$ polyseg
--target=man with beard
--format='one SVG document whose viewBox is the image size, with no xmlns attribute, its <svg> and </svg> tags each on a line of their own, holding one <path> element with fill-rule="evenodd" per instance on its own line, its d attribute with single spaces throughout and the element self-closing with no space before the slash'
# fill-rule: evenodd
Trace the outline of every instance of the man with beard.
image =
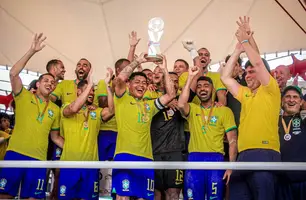
<svg viewBox="0 0 306 200">
<path fill-rule="evenodd" d="M 306 123 L 305 119 L 302 119 L 300 115 L 300 111 L 302 103 L 302 93 L 300 88 L 296 86 L 289 86 L 284 89 L 282 96 L 282 101 L 283 115 L 280 115 L 278 124 L 279 128 L 280 149 L 282 162 L 306 162 L 306 147 L 305 143 L 306 139 Z M 282 176 L 283 180 L 283 184 L 289 188 L 289 193 L 283 193 L 279 199 L 286 199 L 301 200 L 306 199 L 306 172 L 302 171 L 285 171 Z M 281 193 L 288 190 L 281 188 Z"/>
<path fill-rule="evenodd" d="M 153 116 L 160 110 L 162 110 L 175 96 L 174 88 L 169 76 L 165 57 L 163 57 L 163 62 L 159 67 L 164 71 L 166 94 L 154 100 L 144 100 L 143 97 L 148 85 L 146 76 L 141 72 L 132 73 L 137 66 L 142 63 L 147 61 L 143 52 L 142 54 L 122 71 L 115 80 L 115 111 L 118 128 L 118 134 L 114 161 L 138 161 L 149 162 L 153 160 L 151 139 L 150 132 L 150 127 Z M 117 194 L 117 199 L 128 199 L 131 197 L 142 198 L 152 200 L 154 199 L 154 169 L 141 170 L 131 169 L 126 170 L 122 169 L 113 169 L 113 190 L 115 190 Z M 128 93 L 126 81 L 128 81 Z"/>
<path fill-rule="evenodd" d="M 100 119 L 105 122 L 109 120 L 114 114 L 113 98 L 111 88 L 108 86 L 107 91 L 108 95 L 107 99 L 108 103 L 108 107 L 104 108 L 97 108 L 89 111 L 88 106 L 93 104 L 94 96 L 93 84 L 90 74 L 87 80 L 81 80 L 77 86 L 77 99 L 71 103 L 64 104 L 61 109 L 62 115 L 61 121 L 62 133 L 65 138 L 63 153 L 61 157 L 61 161 L 98 161 L 98 142 L 97 144 L 98 135 L 101 123 Z M 58 199 L 72 199 L 76 198 L 85 199 L 99 199 L 99 169 L 61 169 L 59 183 L 59 190 Z M 112 77 L 112 71 L 108 68 L 108 73 L 105 81 L 108 85 Z"/>
<path fill-rule="evenodd" d="M 159 111 L 153 118 L 151 125 L 151 133 L 153 153 L 154 161 L 185 161 L 182 153 L 185 149 L 184 123 L 185 121 L 181 116 L 180 112 L 176 108 L 169 108 L 169 107 Z M 183 171 L 178 169 L 176 170 L 155 170 L 155 200 L 161 200 L 164 195 L 166 200 L 178 199 L 183 185 Z M 175 93 L 177 94 L 178 90 L 178 75 L 174 72 L 169 72 L 170 78 L 174 84 Z M 161 91 L 163 95 L 166 91 Z M 162 83 L 166 80 L 162 79 Z"/>
<path fill-rule="evenodd" d="M 86 79 L 91 68 L 91 64 L 87 59 L 83 58 L 81 58 L 77 64 L 75 71 L 75 73 L 77 77 L 75 80 L 64 80 L 57 85 L 55 90 L 52 93 L 52 101 L 54 102 L 57 100 L 61 100 L 62 103 L 68 103 L 74 101 L 77 97 L 77 93 L 76 95 L 77 89 L 77 85 L 81 80 L 85 80 Z"/>
<path fill-rule="evenodd" d="M 103 161 L 108 160 L 112 160 L 114 156 L 116 144 L 117 134 L 117 127 L 116 118 L 114 115 L 110 120 L 106 122 L 102 122 L 100 129 L 100 133 L 98 137 L 99 161 Z M 108 87 L 104 80 L 100 80 L 98 84 L 95 94 L 96 98 L 95 99 L 100 108 L 104 108 L 108 107 L 108 96 L 107 87 Z M 118 60 L 115 64 L 115 70 L 116 78 L 120 73 L 126 66 L 130 64 L 130 61 L 126 59 L 123 58 Z M 110 86 L 113 88 L 113 85 L 112 81 L 114 77 L 111 78 Z"/>
<path fill-rule="evenodd" d="M 44 48 L 42 42 L 46 39 L 41 32 L 38 36 L 36 33 L 30 50 L 10 69 L 10 79 L 16 107 L 16 111 L 14 132 L 11 137 L 4 160 L 20 160 L 29 161 L 46 160 L 49 133 L 55 143 L 61 147 L 63 144 L 63 139 L 59 135 L 59 125 L 60 112 L 58 107 L 54 103 L 49 101 L 50 94 L 55 89 L 55 78 L 49 73 L 41 75 L 36 83 L 37 87 L 36 93 L 34 94 L 24 89 L 19 74 L 23 69 L 32 56 Z M 28 198 L 41 199 L 45 198 L 46 174 L 46 169 L 42 168 L 37 169 L 23 168 L 2 168 L 0 176 L 0 199 L 7 199 L 15 197 L 19 190 L 20 183 L 22 182 L 20 198 L 24 199 Z"/>
<path fill-rule="evenodd" d="M 55 78 L 56 83 L 57 83 L 61 80 L 64 80 L 64 76 L 66 71 L 62 61 L 57 59 L 53 59 L 51 60 L 47 63 L 46 68 L 47 72 L 53 75 Z"/>
<path fill-rule="evenodd" d="M 225 133 L 229 143 L 229 156 L 231 162 L 235 162 L 237 154 L 237 142 L 236 127 L 232 111 L 227 107 L 217 107 L 214 102 L 213 93 L 214 92 L 212 79 L 206 76 L 202 76 L 196 80 L 196 94 L 202 104 L 187 103 L 190 95 L 190 88 L 192 88 L 193 80 L 199 72 L 199 67 L 193 67 L 189 69 L 187 82 L 179 98 L 178 105 L 180 112 L 187 119 L 190 129 L 190 137 L 188 162 L 222 162 L 224 159 L 224 152 L 223 139 Z M 186 170 L 184 185 L 184 199 L 205 199 L 205 194 L 209 200 L 210 199 L 223 200 L 223 187 L 224 189 L 223 179 L 226 179 L 226 185 L 229 182 L 231 174 L 231 170 L 221 171 L 223 170 Z"/>
<path fill-rule="evenodd" d="M 249 40 L 251 36 L 242 26 L 236 31 L 236 36 L 239 42 L 229 60 L 221 70 L 221 78 L 228 90 L 241 104 L 241 110 L 239 130 L 238 145 L 239 155 L 237 161 L 244 162 L 277 162 L 281 161 L 280 152 L 280 147 L 278 133 L 278 117 L 280 109 L 281 100 L 280 92 L 276 80 L 270 75 L 268 63 L 260 57 L 259 53 L 250 45 Z M 236 200 L 237 199 L 253 199 L 270 200 L 275 199 L 276 178 L 274 172 L 264 171 L 256 171 L 252 172 L 238 171 L 234 171 L 230 183 L 230 199 Z M 240 85 L 232 76 L 232 72 L 239 55 L 245 51 L 249 59 L 245 66 L 247 87 Z"/>
</svg>

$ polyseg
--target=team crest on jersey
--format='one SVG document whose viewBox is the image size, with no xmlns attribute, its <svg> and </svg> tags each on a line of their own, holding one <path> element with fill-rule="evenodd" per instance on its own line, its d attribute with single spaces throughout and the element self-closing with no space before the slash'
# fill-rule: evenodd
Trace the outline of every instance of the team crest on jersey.
<svg viewBox="0 0 306 200">
<path fill-rule="evenodd" d="M 147 111 L 150 111 L 150 107 L 149 104 L 145 104 L 145 107 Z"/>
<path fill-rule="evenodd" d="M 54 116 L 54 112 L 50 109 L 48 109 L 48 117 L 52 118 Z"/>
<path fill-rule="evenodd" d="M 62 185 L 60 188 L 60 196 L 65 196 L 66 194 L 66 186 Z"/>
<path fill-rule="evenodd" d="M 129 191 L 130 183 L 128 179 L 124 179 L 122 182 L 122 185 L 123 191 Z"/>
<path fill-rule="evenodd" d="M 4 189 L 7 183 L 7 180 L 4 178 L 0 180 L 0 188 L 3 189 Z"/>
<path fill-rule="evenodd" d="M 96 118 L 97 116 L 95 111 L 91 111 L 90 114 L 92 120 L 96 120 Z"/>
<path fill-rule="evenodd" d="M 293 127 L 295 128 L 300 127 L 301 124 L 301 120 L 297 118 L 293 120 L 292 123 Z"/>
<path fill-rule="evenodd" d="M 210 123 L 216 124 L 218 119 L 218 117 L 216 116 L 212 116 L 210 120 Z"/>
<path fill-rule="evenodd" d="M 167 112 L 167 114 L 170 118 L 171 117 L 174 115 L 174 111 L 171 109 L 170 108 Z"/>
<path fill-rule="evenodd" d="M 193 193 L 192 189 L 188 189 L 187 192 L 188 199 L 193 199 Z"/>
</svg>

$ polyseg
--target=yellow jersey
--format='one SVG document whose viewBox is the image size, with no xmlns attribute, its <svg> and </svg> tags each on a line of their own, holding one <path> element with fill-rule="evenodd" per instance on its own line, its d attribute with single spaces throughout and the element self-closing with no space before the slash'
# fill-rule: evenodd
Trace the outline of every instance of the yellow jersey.
<svg viewBox="0 0 306 200">
<path fill-rule="evenodd" d="M 155 100 L 138 100 L 136 99 L 126 92 L 120 97 L 115 96 L 114 102 L 115 104 L 115 113 L 117 122 L 118 132 L 117 138 L 115 155 L 121 153 L 126 153 L 147 158 L 153 159 L 151 138 L 150 131 L 151 122 L 154 115 L 159 111 L 155 104 Z"/>
<path fill-rule="evenodd" d="M 79 112 L 73 116 L 69 117 L 63 117 L 63 110 L 70 104 L 66 104 L 62 106 L 61 113 L 62 113 L 61 124 L 61 129 L 63 136 L 65 139 L 63 150 L 61 157 L 61 161 L 98 161 L 98 136 L 100 128 L 101 120 L 101 116 L 102 108 L 97 108 L 96 110 L 88 112 L 87 107 L 83 107 Z M 88 121 L 86 127 L 86 117 L 84 117 L 88 115 Z"/>
<path fill-rule="evenodd" d="M 281 96 L 279 88 L 277 82 L 271 75 L 268 85 L 264 86 L 261 85 L 257 90 L 256 94 L 253 94 L 248 87 L 240 86 L 236 99 L 241 102 L 241 110 L 239 130 L 238 145 L 238 151 L 240 152 L 249 149 L 254 149 L 258 148 L 263 149 L 271 149 L 280 152 L 280 147 L 278 131 L 278 121 L 281 102 Z"/>
<path fill-rule="evenodd" d="M 223 145 L 224 134 L 234 129 L 237 129 L 232 111 L 227 107 L 221 107 L 205 108 L 199 105 L 193 103 L 189 103 L 190 107 L 190 112 L 186 118 L 188 122 L 190 129 L 190 140 L 188 148 L 189 152 L 213 152 L 220 153 L 224 154 L 224 143 Z M 211 118 L 208 119 L 209 113 Z M 206 122 L 202 119 L 205 118 Z"/>
<path fill-rule="evenodd" d="M 57 99 L 62 101 L 62 104 L 70 103 L 74 101 L 77 97 L 77 85 L 76 80 L 64 80 L 57 84 L 56 88 L 52 93 L 52 95 L 56 97 Z"/>
<path fill-rule="evenodd" d="M 144 95 L 143 98 L 144 99 L 151 100 L 156 99 L 162 96 L 163 94 L 162 92 L 158 91 L 151 91 L 147 90 Z"/>
<path fill-rule="evenodd" d="M 50 130 L 59 130 L 60 126 L 60 109 L 57 105 L 50 101 L 49 101 L 48 105 L 44 102 L 36 97 L 35 95 L 28 91 L 24 88 L 22 88 L 21 92 L 15 95 L 14 98 L 16 106 L 15 119 L 15 124 L 14 131 L 10 139 L 9 145 L 7 149 L 39 160 L 46 160 L 48 144 L 48 138 Z M 44 109 L 45 111 L 43 117 L 39 121 L 39 117 L 42 113 Z"/>
<path fill-rule="evenodd" d="M 95 98 L 94 103 L 95 105 L 99 105 L 98 98 L 101 97 L 107 97 L 107 88 L 106 84 L 104 80 L 100 80 L 95 91 Z M 112 131 L 117 132 L 117 127 L 116 118 L 114 115 L 109 121 L 105 122 L 102 121 L 101 124 L 100 130 L 108 130 Z M 112 84 L 112 83 L 113 82 L 109 83 Z"/>
<path fill-rule="evenodd" d="M 0 144 L 0 160 L 4 160 L 4 157 L 6 153 L 6 151 L 8 144 L 8 139 L 10 138 L 10 134 L 5 131 L 0 131 L 0 137 L 3 137 L 5 141 L 2 141 L 4 142 Z"/>
</svg>

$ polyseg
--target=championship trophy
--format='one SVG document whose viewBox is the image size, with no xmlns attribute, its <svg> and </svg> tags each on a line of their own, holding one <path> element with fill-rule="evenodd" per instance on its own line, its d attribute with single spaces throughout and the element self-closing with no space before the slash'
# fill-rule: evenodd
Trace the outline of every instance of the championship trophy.
<svg viewBox="0 0 306 200">
<path fill-rule="evenodd" d="M 160 44 L 159 42 L 163 33 L 164 25 L 164 21 L 160 18 L 156 17 L 151 19 L 148 24 L 149 46 L 148 53 L 148 54 L 146 57 L 147 60 L 151 62 L 162 62 L 162 58 L 160 55 Z"/>
</svg>

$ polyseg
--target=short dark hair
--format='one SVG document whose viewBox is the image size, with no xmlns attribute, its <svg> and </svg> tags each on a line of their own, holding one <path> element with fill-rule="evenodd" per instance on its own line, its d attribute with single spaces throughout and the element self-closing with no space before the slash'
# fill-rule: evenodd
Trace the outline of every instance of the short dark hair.
<svg viewBox="0 0 306 200">
<path fill-rule="evenodd" d="M 263 58 L 262 59 L 262 60 L 268 72 L 270 73 L 270 67 L 267 61 Z M 252 66 L 253 66 L 250 61 L 249 59 L 245 64 L 244 68 L 246 69 L 247 67 Z"/>
<path fill-rule="evenodd" d="M 242 64 L 242 60 L 239 56 L 237 61 L 241 67 Z M 232 55 L 228 55 L 225 59 L 225 63 L 227 63 L 231 56 Z"/>
<path fill-rule="evenodd" d="M 169 72 L 169 75 L 172 75 L 170 74 L 174 75 L 178 76 L 179 75 L 175 72 Z"/>
<path fill-rule="evenodd" d="M 3 112 L 1 112 L 0 115 L 0 120 L 3 118 L 10 120 L 10 118 L 8 114 Z"/>
<path fill-rule="evenodd" d="M 53 59 L 51 60 L 47 63 L 46 68 L 47 72 L 50 72 L 51 67 L 55 66 L 56 65 L 60 62 L 61 62 L 61 61 L 57 59 Z"/>
<path fill-rule="evenodd" d="M 151 71 L 153 70 L 146 68 L 148 69 L 143 69 L 142 72 L 147 71 L 153 72 Z"/>
<path fill-rule="evenodd" d="M 135 80 L 133 79 L 137 76 L 141 76 L 145 78 L 147 81 L 147 76 L 142 72 L 134 72 L 130 75 L 129 80 L 130 81 Z"/>
<path fill-rule="evenodd" d="M 206 81 L 210 83 L 210 85 L 211 83 L 213 87 L 213 82 L 211 78 L 206 76 L 202 76 L 198 78 L 197 81 L 197 82 L 202 81 Z"/>
<path fill-rule="evenodd" d="M 29 90 L 33 89 L 37 90 L 37 85 L 35 84 L 39 81 L 35 79 L 36 80 L 34 80 L 30 83 L 28 87 L 28 91 L 31 91 Z"/>
<path fill-rule="evenodd" d="M 117 69 L 124 61 L 125 63 L 125 61 L 130 63 L 130 60 L 129 60 L 125 58 L 120 58 L 122 59 L 117 60 L 115 64 L 115 69 Z"/>
<path fill-rule="evenodd" d="M 84 80 L 81 80 L 77 85 L 77 89 L 80 89 L 84 87 L 84 86 L 88 84 L 88 82 L 85 78 Z"/>
<path fill-rule="evenodd" d="M 48 75 L 49 76 L 53 77 L 54 80 L 56 78 L 50 73 L 45 73 L 41 75 L 40 75 L 37 81 L 38 82 L 40 82 L 43 78 L 43 77 Z"/>
<path fill-rule="evenodd" d="M 202 46 L 199 50 L 198 48 L 198 51 L 203 49 L 209 51 L 207 48 L 203 47 Z"/>
<path fill-rule="evenodd" d="M 189 69 L 189 65 L 188 62 L 183 59 L 177 59 L 175 62 L 175 63 L 179 61 L 184 63 L 186 65 L 187 69 Z"/>
<path fill-rule="evenodd" d="M 84 60 L 88 62 L 89 64 L 90 69 L 91 68 L 91 64 L 89 60 L 85 58 L 81 58 L 80 60 Z"/>
</svg>

